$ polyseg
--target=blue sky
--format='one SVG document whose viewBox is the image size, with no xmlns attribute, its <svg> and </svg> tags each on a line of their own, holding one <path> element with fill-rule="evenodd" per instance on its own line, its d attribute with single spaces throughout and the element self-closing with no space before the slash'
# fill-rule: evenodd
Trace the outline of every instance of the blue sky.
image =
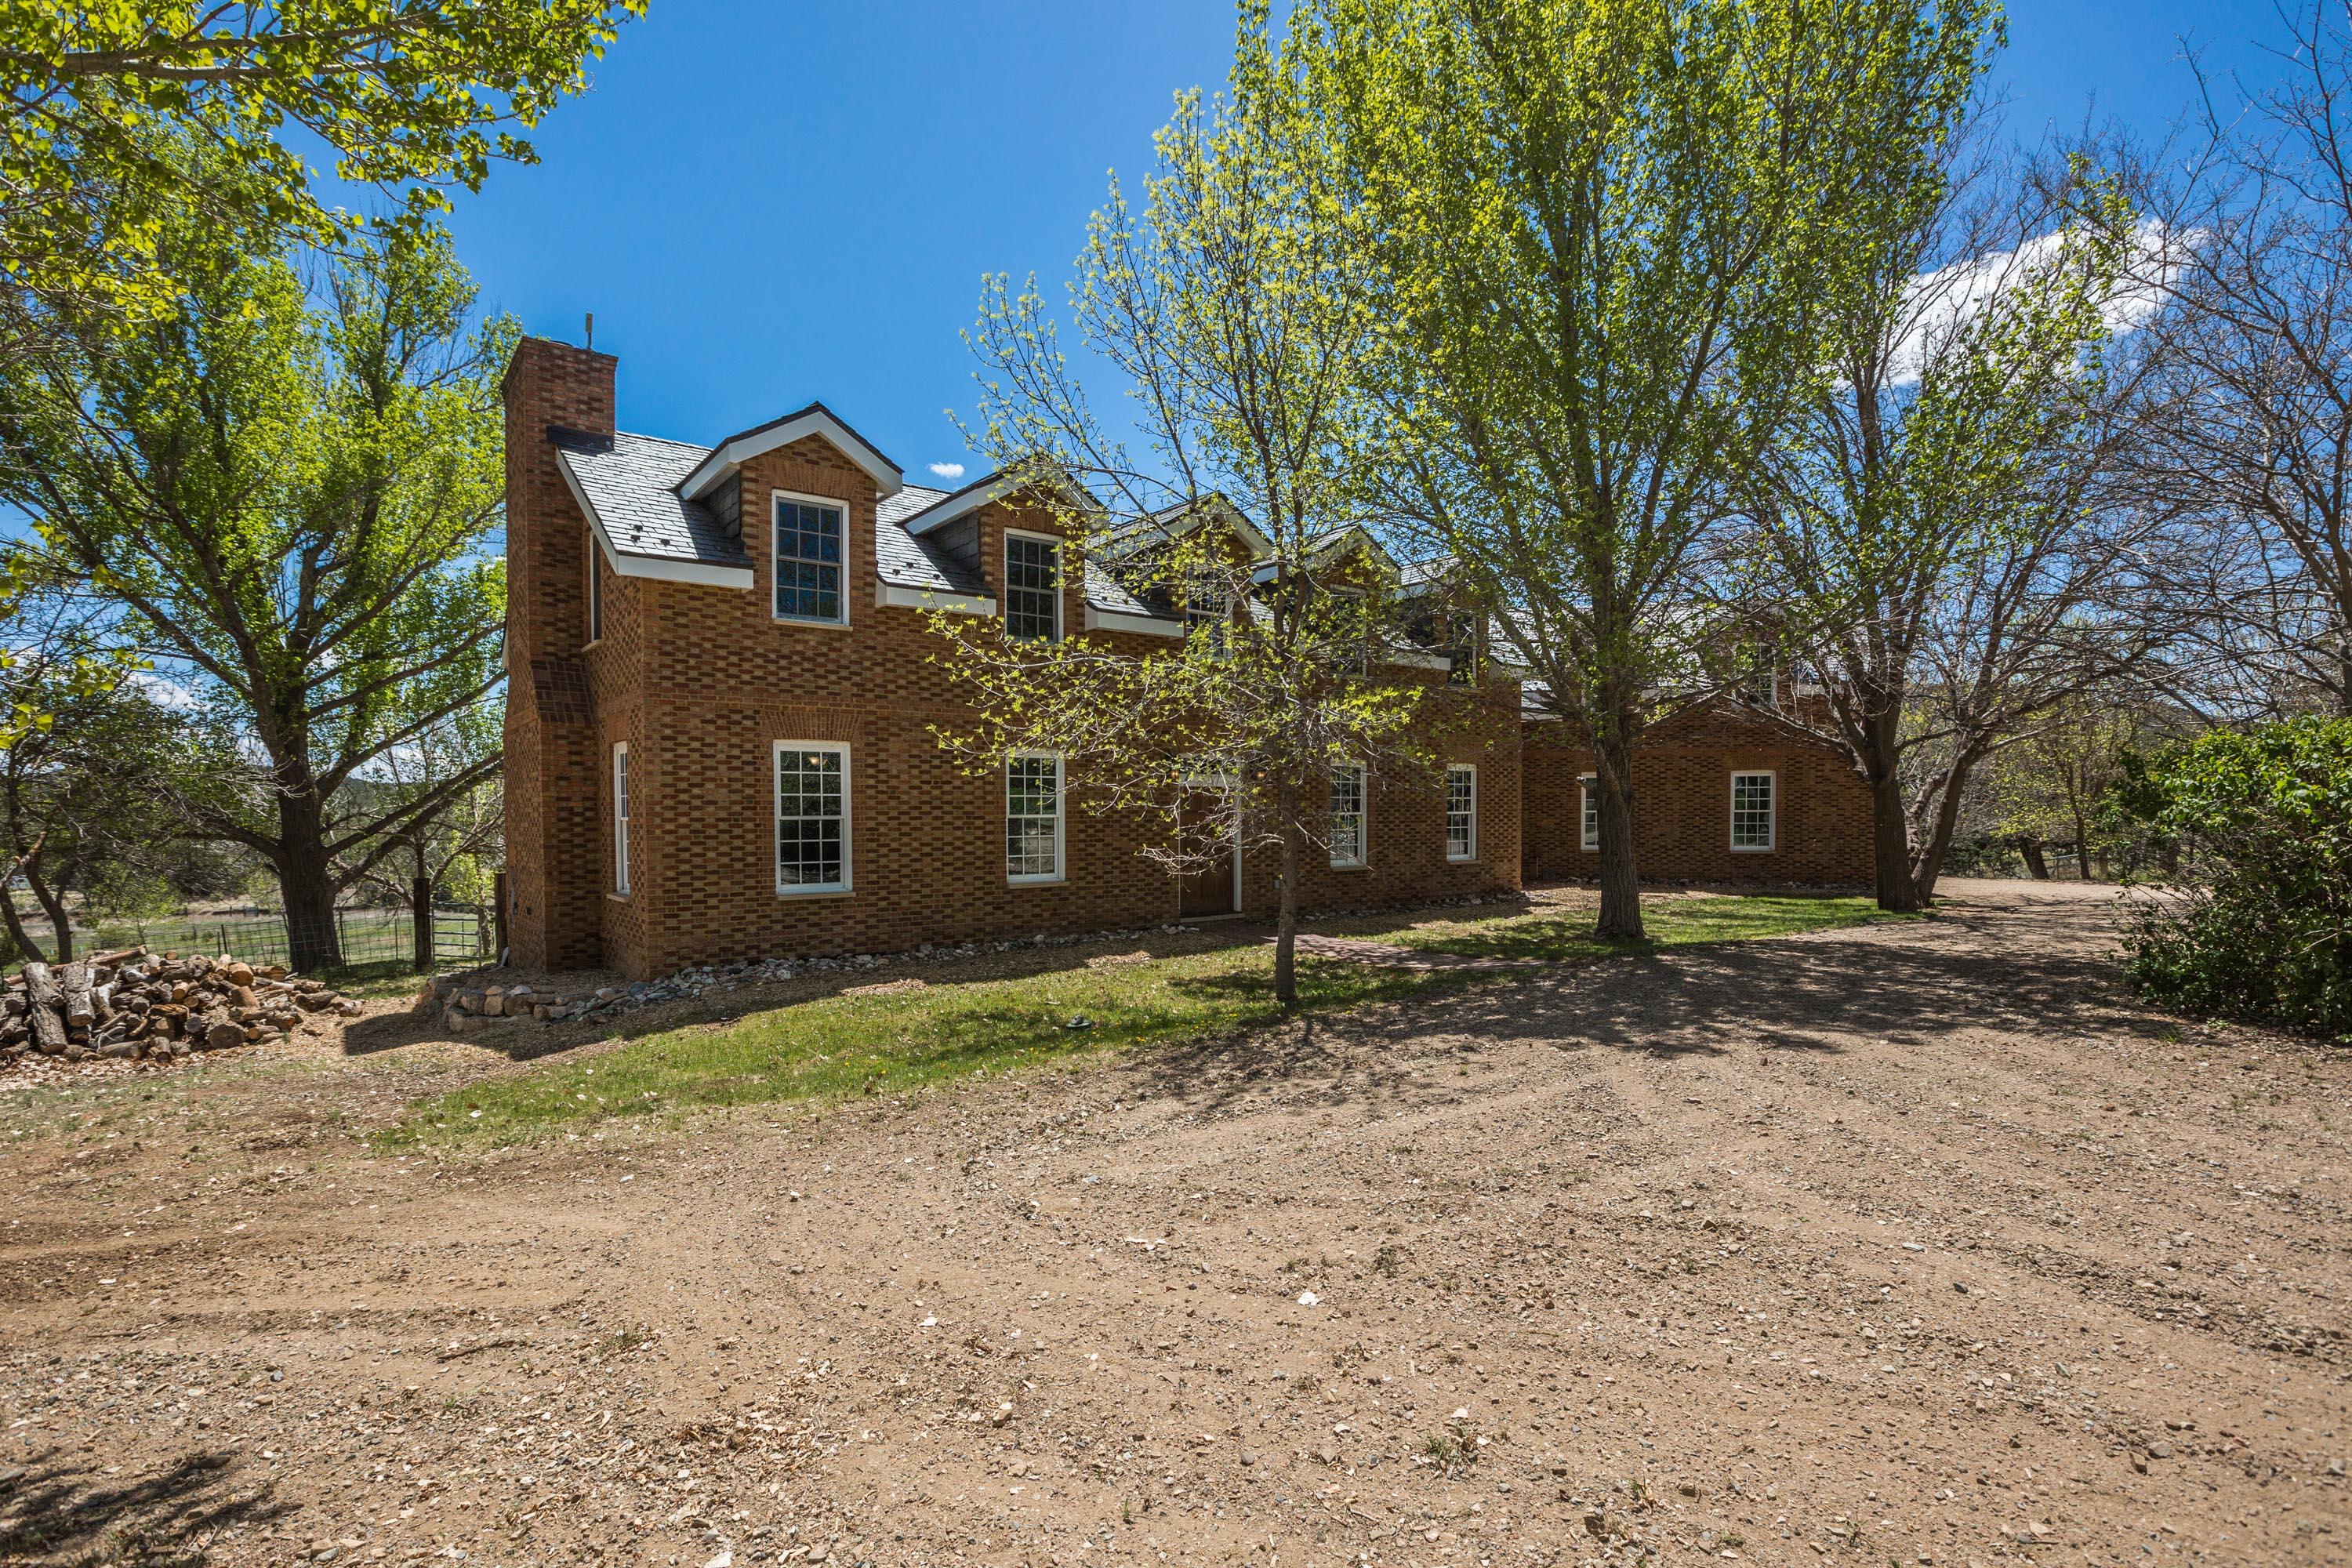
<svg viewBox="0 0 2352 1568">
<path fill-rule="evenodd" d="M 656 0 L 596 69 L 594 90 L 562 108 L 535 135 L 541 164 L 497 169 L 481 195 L 462 198 L 452 226 L 488 306 L 516 314 L 528 331 L 576 342 L 592 310 L 598 347 L 620 355 L 620 423 L 645 433 L 704 442 L 821 397 L 922 482 L 932 461 L 971 461 L 944 410 L 971 410 L 971 359 L 958 334 L 974 318 L 983 273 L 1037 271 L 1055 299 L 1112 167 L 1134 181 L 1178 89 L 1223 81 L 1234 16 L 1223 0 L 866 0 L 845 6 L 796 0 Z M 2157 134 L 2192 96 L 2181 39 L 2201 47 L 2208 67 L 2262 75 L 2277 23 L 2268 0 L 2011 0 L 2011 46 L 1997 66 L 2013 136 L 2081 124 L 2090 111 Z"/>
</svg>

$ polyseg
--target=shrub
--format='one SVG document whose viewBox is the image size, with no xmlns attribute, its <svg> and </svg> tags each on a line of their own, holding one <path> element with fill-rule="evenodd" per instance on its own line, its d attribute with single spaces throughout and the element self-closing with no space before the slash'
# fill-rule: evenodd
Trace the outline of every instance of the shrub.
<svg viewBox="0 0 2352 1568">
<path fill-rule="evenodd" d="M 2112 804 L 2120 819 L 2180 848 L 2187 875 L 2179 885 L 2135 895 L 2131 903 L 2125 972 L 2144 995 L 2192 1015 L 2258 1019 L 2315 1030 L 2352 1043 L 2352 720 L 2298 719 L 2241 731 L 2213 731 L 2156 761 L 2130 758 Z"/>
</svg>

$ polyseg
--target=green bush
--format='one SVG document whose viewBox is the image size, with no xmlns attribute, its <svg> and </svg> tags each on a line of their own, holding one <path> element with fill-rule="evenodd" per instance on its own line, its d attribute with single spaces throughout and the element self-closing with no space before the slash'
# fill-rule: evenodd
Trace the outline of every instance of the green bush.
<svg viewBox="0 0 2352 1568">
<path fill-rule="evenodd" d="M 2125 972 L 2145 995 L 2191 1015 L 2265 1020 L 2352 1040 L 2352 720 L 2300 719 L 2241 731 L 2214 731 L 2154 762 L 2131 758 L 2112 805 L 2123 822 L 2179 848 L 2186 875 L 2176 886 L 2138 893 L 2132 901 Z"/>
</svg>

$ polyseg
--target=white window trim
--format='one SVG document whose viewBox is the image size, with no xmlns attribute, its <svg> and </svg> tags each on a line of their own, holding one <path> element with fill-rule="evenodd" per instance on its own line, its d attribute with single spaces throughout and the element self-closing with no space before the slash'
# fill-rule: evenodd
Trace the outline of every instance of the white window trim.
<svg viewBox="0 0 2352 1568">
<path fill-rule="evenodd" d="M 1357 770 L 1360 781 L 1360 826 L 1358 837 L 1359 858 L 1347 860 L 1339 858 L 1335 846 L 1329 865 L 1335 869 L 1363 869 L 1370 866 L 1370 795 L 1368 764 L 1349 761 L 1334 763 L 1330 792 L 1335 797 L 1337 793 L 1337 774 L 1343 767 Z M 1336 820 L 1336 808 L 1331 815 Z"/>
<path fill-rule="evenodd" d="M 630 857 L 634 782 L 629 773 L 629 747 L 627 742 L 618 742 L 612 748 L 608 785 L 614 816 L 614 870 L 610 895 L 625 900 L 631 896 Z"/>
<path fill-rule="evenodd" d="M 786 898 L 840 896 L 853 891 L 852 854 L 852 828 L 853 806 L 851 747 L 845 742 L 823 741 L 782 739 L 772 742 L 771 775 L 772 878 L 777 896 Z M 784 884 L 782 876 L 781 757 L 785 751 L 835 752 L 840 757 L 842 805 L 841 821 L 842 848 L 841 879 L 835 884 Z"/>
<path fill-rule="evenodd" d="M 1600 847 L 1597 788 L 1597 773 L 1586 773 L 1579 776 L 1579 802 L 1580 849 L 1584 852 L 1597 852 Z"/>
<path fill-rule="evenodd" d="M 1047 543 L 1053 551 L 1055 585 L 1053 595 L 1053 628 L 1049 642 L 1059 643 L 1066 635 L 1064 604 L 1067 590 L 1066 540 L 1053 534 L 1009 528 L 1003 530 L 1000 552 L 1002 578 L 997 598 L 1008 617 L 1012 600 L 1013 586 L 1010 581 L 1010 544 L 1013 539 L 1025 539 Z"/>
<path fill-rule="evenodd" d="M 849 503 L 841 498 L 792 491 L 779 488 L 772 489 L 769 517 L 770 579 L 768 595 L 772 621 L 780 624 L 819 626 L 847 626 L 850 619 L 850 563 L 854 516 Z M 837 595 L 839 616 L 831 619 L 778 613 L 776 606 L 779 569 L 777 500 L 787 500 L 836 510 L 842 517 L 840 584 Z"/>
<path fill-rule="evenodd" d="M 1446 860 L 1450 863 L 1475 862 L 1479 858 L 1480 810 L 1477 766 L 1470 763 L 1449 763 L 1446 770 L 1447 797 L 1445 803 Z M 1456 853 L 1452 848 L 1451 822 L 1451 790 L 1453 774 L 1465 772 L 1470 775 L 1469 846 L 1467 852 Z"/>
<path fill-rule="evenodd" d="M 1067 881 L 1066 851 L 1066 778 L 1064 754 L 1055 751 L 1022 751 L 1009 753 L 1005 772 L 1005 819 L 1008 826 L 1012 817 L 1012 763 L 1020 760 L 1051 759 L 1055 766 L 1055 871 L 1051 874 L 1013 874 L 1010 868 L 1010 849 L 1008 845 L 1006 879 L 1009 886 L 1034 886 L 1060 884 Z"/>
<path fill-rule="evenodd" d="M 1770 853 L 1778 851 L 1778 811 L 1780 801 L 1777 770 L 1744 769 L 1731 772 L 1728 787 L 1727 828 L 1727 839 L 1736 838 L 1736 816 L 1738 782 L 1744 778 L 1762 777 L 1770 781 L 1770 800 L 1768 816 L 1768 842 L 1762 845 L 1740 845 L 1735 841 L 1728 843 L 1732 853 Z"/>
</svg>

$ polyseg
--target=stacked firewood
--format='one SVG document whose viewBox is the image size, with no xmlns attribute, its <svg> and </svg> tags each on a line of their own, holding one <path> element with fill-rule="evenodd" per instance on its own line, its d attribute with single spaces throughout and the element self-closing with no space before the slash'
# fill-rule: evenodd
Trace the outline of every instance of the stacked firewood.
<svg viewBox="0 0 2352 1568">
<path fill-rule="evenodd" d="M 317 980 L 289 977 L 282 964 L 259 967 L 232 958 L 158 954 L 140 947 L 57 965 L 26 963 L 0 996 L 0 1058 L 17 1058 L 33 1051 L 74 1060 L 91 1055 L 117 1058 L 156 1058 L 281 1041 L 311 1014 L 357 1015 L 361 1008 Z"/>
</svg>

